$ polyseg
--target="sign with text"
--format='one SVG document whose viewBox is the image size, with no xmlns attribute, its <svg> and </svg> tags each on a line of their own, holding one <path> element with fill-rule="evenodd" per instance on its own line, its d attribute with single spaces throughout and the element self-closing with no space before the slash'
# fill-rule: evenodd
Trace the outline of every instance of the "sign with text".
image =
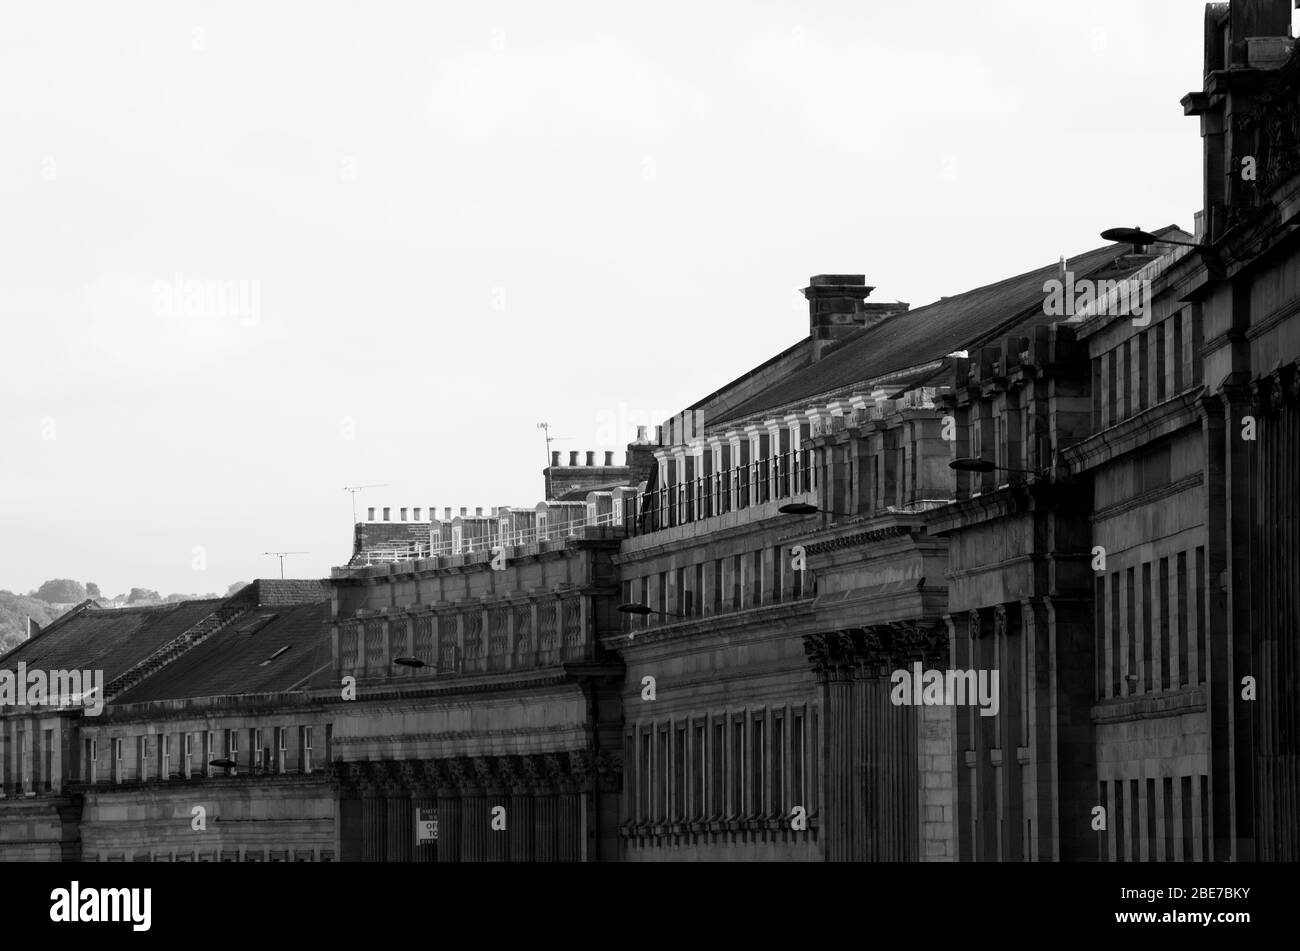
<svg viewBox="0 0 1300 951">
<path fill-rule="evenodd" d="M 436 842 L 438 838 L 438 818 L 436 809 L 422 809 L 416 809 L 417 844 Z"/>
</svg>

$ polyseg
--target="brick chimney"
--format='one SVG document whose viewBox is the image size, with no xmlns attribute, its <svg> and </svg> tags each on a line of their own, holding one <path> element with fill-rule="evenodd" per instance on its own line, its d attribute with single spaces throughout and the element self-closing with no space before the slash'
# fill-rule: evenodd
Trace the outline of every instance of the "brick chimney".
<svg viewBox="0 0 1300 951">
<path fill-rule="evenodd" d="M 865 284 L 865 274 L 831 274 L 811 276 L 809 286 L 801 290 L 809 304 L 810 330 L 813 363 L 820 360 L 825 352 L 853 333 L 882 322 L 889 317 L 908 310 L 909 305 L 905 303 L 866 304 L 865 300 L 875 288 Z"/>
</svg>

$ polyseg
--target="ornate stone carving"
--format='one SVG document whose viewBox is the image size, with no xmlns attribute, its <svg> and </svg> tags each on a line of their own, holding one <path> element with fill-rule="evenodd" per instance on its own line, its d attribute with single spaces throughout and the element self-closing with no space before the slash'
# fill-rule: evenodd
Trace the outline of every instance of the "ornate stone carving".
<svg viewBox="0 0 1300 951">
<path fill-rule="evenodd" d="M 982 627 L 980 613 L 977 609 L 968 611 L 968 628 L 970 639 L 979 639 L 982 634 Z"/>
<path fill-rule="evenodd" d="M 441 762 L 447 772 L 447 778 L 453 787 L 463 791 L 473 786 L 473 775 L 467 763 L 459 758 L 451 758 Z"/>
<path fill-rule="evenodd" d="M 563 753 L 550 753 L 544 755 L 544 766 L 546 774 L 550 782 L 557 785 L 569 780 L 569 768 L 567 755 Z"/>
<path fill-rule="evenodd" d="M 1007 634 L 1008 622 L 1007 610 L 1004 604 L 999 604 L 994 607 L 994 618 L 993 633 L 996 638 L 1002 638 Z"/>
</svg>

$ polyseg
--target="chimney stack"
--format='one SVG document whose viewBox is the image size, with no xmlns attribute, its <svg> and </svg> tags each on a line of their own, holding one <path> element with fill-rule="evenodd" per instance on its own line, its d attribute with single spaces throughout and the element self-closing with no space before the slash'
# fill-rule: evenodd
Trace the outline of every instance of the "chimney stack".
<svg viewBox="0 0 1300 951">
<path fill-rule="evenodd" d="M 801 291 L 809 303 L 810 336 L 812 343 L 812 361 L 818 361 L 826 351 L 857 331 L 877 324 L 895 314 L 908 311 L 910 305 L 903 303 L 869 304 L 864 303 L 875 287 L 865 285 L 865 274 L 828 274 L 811 276 L 810 285 Z"/>
</svg>

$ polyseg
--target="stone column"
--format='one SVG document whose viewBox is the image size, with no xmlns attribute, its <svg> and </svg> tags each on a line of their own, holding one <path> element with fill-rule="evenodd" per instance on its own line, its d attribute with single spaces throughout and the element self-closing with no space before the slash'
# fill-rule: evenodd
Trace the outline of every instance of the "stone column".
<svg viewBox="0 0 1300 951">
<path fill-rule="evenodd" d="M 436 790 L 439 825 L 439 836 L 435 853 L 438 863 L 463 861 L 461 846 L 463 839 L 462 831 L 464 826 L 463 803 L 457 784 L 458 773 L 450 768 L 450 760 L 438 760 L 426 765 L 426 774 Z"/>
<path fill-rule="evenodd" d="M 558 861 L 580 861 L 582 856 L 581 825 L 581 813 L 578 784 L 570 770 L 569 753 L 557 753 L 546 755 L 546 767 L 552 782 L 557 786 L 556 823 Z"/>
<path fill-rule="evenodd" d="M 410 809 L 413 820 L 418 821 L 422 810 L 438 810 L 436 794 L 438 783 L 438 770 L 434 762 L 426 760 L 411 762 L 404 764 L 409 771 L 408 784 L 412 791 L 411 805 Z M 437 862 L 437 843 L 413 841 L 412 850 L 413 861 L 420 863 Z M 439 836 L 443 834 L 442 815 L 439 811 Z"/>
<path fill-rule="evenodd" d="M 499 770 L 497 757 L 476 757 L 474 762 L 479 784 L 483 788 L 485 797 L 485 854 L 482 860 L 497 862 L 510 860 L 510 832 L 512 821 L 509 810 L 510 804 L 504 778 Z M 505 821 L 505 830 L 499 828 L 503 813 Z"/>
<path fill-rule="evenodd" d="M 555 862 L 559 860 L 558 823 L 558 799 L 555 784 L 557 777 L 547 764 L 551 757 L 541 756 L 528 756 L 528 769 L 533 778 L 534 800 L 534 857 L 537 862 Z"/>
<path fill-rule="evenodd" d="M 497 769 L 502 787 L 508 792 L 507 817 L 508 857 L 511 862 L 530 862 L 534 860 L 534 813 L 528 762 L 528 757 L 503 756 L 497 758 Z"/>
<path fill-rule="evenodd" d="M 489 833 L 489 820 L 486 800 L 472 759 L 456 759 L 449 762 L 455 784 L 459 789 L 461 806 L 459 844 L 461 861 L 470 862 L 487 861 L 487 837 Z"/>
<path fill-rule="evenodd" d="M 411 862 L 413 857 L 415 832 L 410 783 L 412 779 L 411 767 L 405 762 L 389 762 L 385 771 L 386 776 L 384 791 L 387 802 L 387 818 L 385 860 L 389 862 Z"/>
<path fill-rule="evenodd" d="M 385 779 L 383 764 L 378 762 L 366 762 L 361 764 L 365 770 L 362 790 L 362 848 L 363 860 L 369 862 L 382 862 L 385 858 L 387 814 L 387 804 L 382 789 Z"/>
</svg>

